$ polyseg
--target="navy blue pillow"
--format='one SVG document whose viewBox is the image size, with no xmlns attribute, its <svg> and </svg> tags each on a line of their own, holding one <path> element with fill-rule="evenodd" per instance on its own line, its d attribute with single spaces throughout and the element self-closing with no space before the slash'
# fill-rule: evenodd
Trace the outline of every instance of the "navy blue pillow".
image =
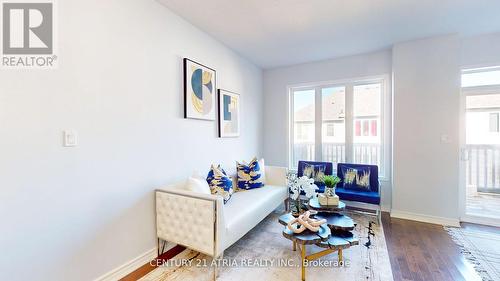
<svg viewBox="0 0 500 281">
<path fill-rule="evenodd" d="M 357 168 L 341 166 L 343 167 L 340 167 L 343 178 L 343 187 L 346 189 L 350 189 L 367 191 L 371 191 L 370 184 L 370 175 L 371 171 L 370 167 L 355 167 Z"/>
</svg>

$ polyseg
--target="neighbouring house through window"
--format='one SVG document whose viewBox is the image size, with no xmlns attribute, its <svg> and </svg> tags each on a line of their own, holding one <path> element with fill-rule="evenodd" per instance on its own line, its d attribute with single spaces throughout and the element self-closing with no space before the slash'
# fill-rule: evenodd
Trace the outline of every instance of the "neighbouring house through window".
<svg viewBox="0 0 500 281">
<path fill-rule="evenodd" d="M 335 133 L 335 131 L 334 124 L 327 124 L 327 133 L 326 133 L 328 137 L 334 137 Z"/>
<path fill-rule="evenodd" d="M 489 131 L 492 133 L 498 133 L 499 131 L 499 113 L 490 113 L 489 116 Z"/>
<path fill-rule="evenodd" d="M 290 117 L 290 165 L 292 169 L 296 168 L 299 160 L 313 160 L 317 161 L 363 163 L 379 165 L 381 175 L 384 174 L 384 143 L 382 123 L 384 119 L 383 104 L 386 82 L 383 78 L 366 81 L 353 81 L 348 83 L 327 85 L 320 84 L 307 87 L 290 88 L 290 102 L 291 106 Z"/>
</svg>

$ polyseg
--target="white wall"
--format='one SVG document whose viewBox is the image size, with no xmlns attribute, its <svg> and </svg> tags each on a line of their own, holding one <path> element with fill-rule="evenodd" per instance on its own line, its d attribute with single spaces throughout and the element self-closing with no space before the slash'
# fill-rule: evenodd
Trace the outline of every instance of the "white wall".
<svg viewBox="0 0 500 281">
<path fill-rule="evenodd" d="M 459 171 L 459 128 L 460 78 L 460 42 L 457 36 L 445 36 L 396 44 L 393 49 L 394 116 L 393 143 L 393 188 L 392 211 L 394 216 L 405 217 L 444 223 L 454 223 L 458 221 Z M 441 142 L 441 135 L 448 135 L 449 141 Z"/>
<path fill-rule="evenodd" d="M 287 91 L 287 87 L 293 85 L 326 81 L 332 81 L 364 77 L 383 75 L 390 75 L 392 70 L 391 59 L 391 51 L 387 50 L 378 52 L 342 58 L 323 61 L 267 70 L 264 71 L 264 93 L 265 97 L 264 114 L 265 121 L 264 126 L 264 154 L 267 163 L 274 165 L 288 166 L 287 160 L 288 146 L 287 130 L 288 125 L 287 114 L 288 108 Z M 383 204 L 388 209 L 390 205 L 390 181 L 382 182 Z M 390 113 L 390 106 L 387 111 Z"/>
<path fill-rule="evenodd" d="M 59 68 L 55 70 L 0 70 L 0 77 L 0 280 L 91 280 L 155 247 L 154 189 L 162 185 L 185 178 L 195 169 L 205 173 L 212 161 L 221 163 L 226 167 L 234 167 L 234 161 L 261 155 L 262 139 L 262 71 L 207 35 L 186 22 L 153 0 L 85 0 L 59 0 Z M 216 138 L 216 122 L 182 119 L 182 57 L 197 60 L 217 70 L 218 87 L 241 93 L 242 107 L 241 137 L 222 139 Z M 79 134 L 79 147 L 62 148 L 62 129 L 75 128 Z"/>
<path fill-rule="evenodd" d="M 500 65 L 500 33 L 493 33 L 491 34 L 486 34 L 466 37 L 461 39 L 461 43 L 460 60 L 462 67 L 475 67 L 496 66 Z"/>
</svg>

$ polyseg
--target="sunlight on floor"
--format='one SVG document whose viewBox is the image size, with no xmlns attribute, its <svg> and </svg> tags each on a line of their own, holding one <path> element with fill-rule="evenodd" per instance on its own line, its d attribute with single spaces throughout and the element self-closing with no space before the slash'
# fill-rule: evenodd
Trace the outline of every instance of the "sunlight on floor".
<svg viewBox="0 0 500 281">
<path fill-rule="evenodd" d="M 467 197 L 466 208 L 466 214 L 468 215 L 482 217 L 493 218 L 500 219 L 500 194 L 476 193 L 470 192 Z"/>
</svg>

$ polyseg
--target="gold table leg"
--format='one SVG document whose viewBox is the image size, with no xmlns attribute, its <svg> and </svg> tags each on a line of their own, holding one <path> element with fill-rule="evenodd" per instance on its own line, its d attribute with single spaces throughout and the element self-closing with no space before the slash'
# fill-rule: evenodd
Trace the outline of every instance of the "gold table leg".
<svg viewBox="0 0 500 281">
<path fill-rule="evenodd" d="M 306 258 L 306 246 L 305 244 L 301 246 L 301 258 L 302 266 L 301 264 L 302 268 L 302 281 L 305 281 L 305 271 L 304 262 Z"/>
<path fill-rule="evenodd" d="M 340 248 L 337 250 L 332 249 L 328 249 L 308 255 L 306 255 L 306 245 L 304 244 L 298 244 L 298 246 L 296 242 L 293 242 L 293 248 L 295 252 L 297 246 L 299 248 L 301 252 L 301 281 L 305 281 L 305 272 L 306 270 L 305 261 L 310 261 L 315 260 L 331 253 L 338 252 L 338 259 L 339 263 L 344 261 L 343 260 L 343 250 L 344 249 Z"/>
</svg>

